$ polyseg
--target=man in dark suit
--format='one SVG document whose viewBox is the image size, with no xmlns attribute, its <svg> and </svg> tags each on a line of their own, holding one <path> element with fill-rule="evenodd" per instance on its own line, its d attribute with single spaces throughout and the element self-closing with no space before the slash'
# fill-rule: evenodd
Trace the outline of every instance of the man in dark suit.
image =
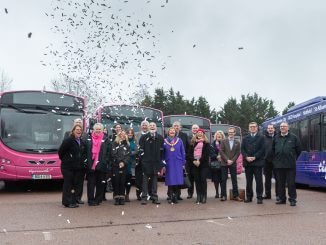
<svg viewBox="0 0 326 245">
<path fill-rule="evenodd" d="M 151 188 L 151 194 L 150 198 L 154 204 L 160 204 L 157 193 L 157 182 L 158 174 L 162 167 L 162 163 L 163 143 L 164 139 L 161 135 L 157 133 L 157 128 L 155 123 L 151 122 L 149 125 L 149 133 L 142 135 L 139 141 L 139 155 L 142 166 L 143 175 L 142 190 L 142 200 L 141 204 L 146 206 L 149 192 L 149 185 L 148 183 L 150 179 L 152 181 Z"/>
<path fill-rule="evenodd" d="M 255 177 L 256 186 L 256 190 L 257 204 L 263 204 L 263 169 L 265 161 L 264 159 L 265 157 L 264 136 L 258 133 L 258 126 L 256 122 L 249 122 L 249 134 L 243 138 L 241 147 L 241 151 L 243 156 L 243 164 L 245 168 L 246 182 L 246 198 L 245 203 L 252 202 L 253 194 L 253 188 L 252 184 L 253 182 L 253 177 Z"/>
<path fill-rule="evenodd" d="M 226 188 L 227 190 L 226 184 L 228 175 L 228 171 L 230 171 L 231 178 L 232 182 L 233 200 L 238 201 L 243 201 L 239 196 L 238 186 L 237 181 L 237 165 L 236 161 L 240 154 L 240 142 L 234 138 L 236 131 L 235 127 L 229 127 L 228 132 L 228 138 L 224 139 L 221 143 L 221 147 L 220 152 L 222 162 L 221 167 L 222 180 L 221 185 L 221 201 L 227 201 L 227 193 Z"/>
</svg>

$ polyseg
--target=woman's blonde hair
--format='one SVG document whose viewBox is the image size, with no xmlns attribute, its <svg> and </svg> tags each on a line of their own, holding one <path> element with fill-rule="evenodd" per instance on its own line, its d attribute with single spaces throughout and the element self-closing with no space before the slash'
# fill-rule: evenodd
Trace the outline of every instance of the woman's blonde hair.
<svg viewBox="0 0 326 245">
<path fill-rule="evenodd" d="M 126 141 L 129 146 L 129 142 L 128 137 L 126 131 L 123 130 L 118 133 L 120 134 L 117 134 L 114 142 L 118 144 L 120 144 L 123 140 L 127 140 Z M 126 134 L 125 135 L 125 139 L 122 139 L 121 136 L 122 133 Z"/>
<path fill-rule="evenodd" d="M 215 132 L 217 133 L 214 134 L 214 138 L 212 139 L 217 140 L 217 136 L 220 134 L 222 136 L 222 140 L 226 139 L 225 138 L 225 135 L 223 131 L 219 130 Z"/>
<path fill-rule="evenodd" d="M 192 137 L 191 142 L 191 144 L 194 145 L 197 140 L 197 133 Z M 204 142 L 207 143 L 209 142 L 207 137 L 205 133 L 203 133 Z"/>
</svg>

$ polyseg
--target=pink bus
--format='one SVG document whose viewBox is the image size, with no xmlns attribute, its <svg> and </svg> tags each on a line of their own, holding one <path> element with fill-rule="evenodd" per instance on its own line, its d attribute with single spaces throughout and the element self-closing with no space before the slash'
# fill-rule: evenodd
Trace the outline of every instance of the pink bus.
<svg viewBox="0 0 326 245">
<path fill-rule="evenodd" d="M 60 161 L 57 154 L 58 149 L 64 137 L 65 132 L 71 130 L 74 118 L 80 118 L 84 119 L 85 111 L 85 103 L 83 98 L 78 97 L 71 95 L 62 93 L 43 91 L 13 91 L 0 93 L 0 180 L 8 181 L 50 179 L 61 179 Z"/>
</svg>

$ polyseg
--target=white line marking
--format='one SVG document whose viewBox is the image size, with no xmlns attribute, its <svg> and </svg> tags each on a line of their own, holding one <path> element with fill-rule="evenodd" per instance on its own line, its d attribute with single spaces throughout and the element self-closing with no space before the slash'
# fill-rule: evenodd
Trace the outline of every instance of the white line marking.
<svg viewBox="0 0 326 245">
<path fill-rule="evenodd" d="M 45 240 L 48 241 L 53 239 L 51 232 L 42 232 Z"/>
</svg>

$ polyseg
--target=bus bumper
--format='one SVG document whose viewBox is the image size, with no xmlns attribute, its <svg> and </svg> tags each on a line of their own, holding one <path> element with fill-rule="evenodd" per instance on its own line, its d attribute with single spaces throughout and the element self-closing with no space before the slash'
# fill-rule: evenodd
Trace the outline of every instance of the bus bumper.
<svg viewBox="0 0 326 245">
<path fill-rule="evenodd" d="M 60 179 L 64 178 L 62 176 L 60 167 L 26 167 L 14 166 L 0 163 L 0 180 L 12 181 L 25 180 L 30 180 L 51 179 Z"/>
</svg>

